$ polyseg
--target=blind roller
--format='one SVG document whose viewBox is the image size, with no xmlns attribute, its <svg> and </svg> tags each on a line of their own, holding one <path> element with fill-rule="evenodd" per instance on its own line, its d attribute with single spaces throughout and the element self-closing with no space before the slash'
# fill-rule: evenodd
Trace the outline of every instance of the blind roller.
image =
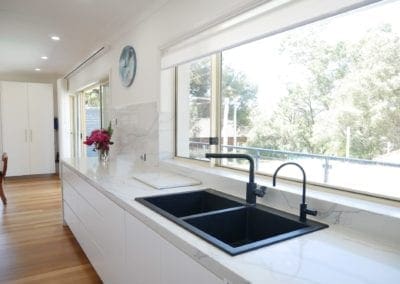
<svg viewBox="0 0 400 284">
<path fill-rule="evenodd" d="M 382 0 L 338 0 L 332 1 L 310 0 L 272 0 L 256 8 L 244 13 L 188 38 L 177 44 L 162 49 L 161 69 L 165 69 L 211 54 L 271 35 L 278 33 L 315 21 Z"/>
</svg>

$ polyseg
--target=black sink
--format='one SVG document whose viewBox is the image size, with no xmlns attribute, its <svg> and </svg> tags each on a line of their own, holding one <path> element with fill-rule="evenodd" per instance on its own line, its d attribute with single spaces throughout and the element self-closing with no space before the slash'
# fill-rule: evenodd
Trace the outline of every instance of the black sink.
<svg viewBox="0 0 400 284">
<path fill-rule="evenodd" d="M 160 213 L 160 209 L 176 217 L 182 217 L 204 213 L 233 207 L 244 206 L 241 203 L 217 194 L 217 193 L 210 190 L 206 191 L 202 190 L 203 191 L 197 191 L 174 194 L 143 198 L 137 198 L 138 201 L 147 206 Z"/>
<path fill-rule="evenodd" d="M 195 233 L 201 237 L 212 242 L 217 242 L 218 246 L 232 255 L 234 255 L 285 240 L 321 229 L 328 226 L 312 221 L 302 222 L 298 221 L 298 217 L 293 215 L 269 208 L 262 208 L 258 207 L 244 207 L 225 212 L 221 212 L 204 216 L 184 218 L 185 222 L 197 229 Z"/>
<path fill-rule="evenodd" d="M 159 213 L 207 241 L 223 250 L 231 255 L 235 255 L 279 242 L 328 227 L 327 225 L 317 222 L 309 220 L 305 221 L 299 221 L 299 217 L 288 213 L 264 206 L 256 205 L 246 205 L 244 201 L 210 190 L 199 191 L 143 198 L 137 198 L 136 200 L 141 203 Z"/>
</svg>

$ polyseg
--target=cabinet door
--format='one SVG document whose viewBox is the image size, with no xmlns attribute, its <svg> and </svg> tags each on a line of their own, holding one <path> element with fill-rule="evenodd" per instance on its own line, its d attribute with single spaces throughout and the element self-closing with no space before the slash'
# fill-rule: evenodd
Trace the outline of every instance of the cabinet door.
<svg viewBox="0 0 400 284">
<path fill-rule="evenodd" d="M 161 278 L 163 283 L 186 284 L 186 283 L 197 284 L 221 284 L 224 282 L 222 280 L 212 273 L 195 261 L 190 257 L 181 251 L 165 240 L 162 240 L 161 251 Z"/>
<path fill-rule="evenodd" d="M 164 239 L 140 221 L 128 213 L 126 213 L 126 269 L 127 278 L 125 283 L 132 283 L 145 284 L 150 283 L 155 284 L 159 283 L 166 284 L 185 284 L 189 283 L 198 284 L 223 284 L 222 280 L 212 273 Z"/>
<path fill-rule="evenodd" d="M 52 85 L 48 84 L 28 83 L 29 126 L 30 126 L 29 132 L 30 150 L 30 174 L 41 174 L 54 173 L 55 171 L 54 136 L 53 111 L 53 92 Z"/>
<path fill-rule="evenodd" d="M 64 201 L 63 205 L 64 213 L 64 219 L 66 223 L 69 227 L 73 233 L 75 237 L 78 242 L 98 274 L 104 280 L 104 270 L 105 264 L 104 260 L 105 258 L 93 240 L 80 220 L 70 207 L 68 203 Z"/>
<path fill-rule="evenodd" d="M 63 176 L 63 197 L 66 207 L 63 209 L 70 209 L 76 215 L 82 229 L 84 238 L 83 240 L 77 239 L 81 243 L 85 243 L 82 247 L 104 283 L 121 284 L 125 283 L 124 279 L 125 249 L 125 211 L 113 202 L 71 170 L 63 166 L 62 170 Z M 78 238 L 82 236 L 75 235 Z M 68 224 L 68 220 L 65 219 Z"/>
<path fill-rule="evenodd" d="M 125 270 L 126 278 L 125 283 L 130 283 L 145 284 L 152 283 L 152 284 L 167 283 L 161 280 L 160 270 L 161 266 L 160 260 L 161 258 L 161 250 L 160 246 L 161 242 L 161 238 L 157 234 L 137 219 L 126 212 L 126 266 Z"/>
<path fill-rule="evenodd" d="M 25 175 L 29 174 L 29 142 L 28 111 L 27 88 L 27 84 L 18 82 L 1 82 L 1 103 L 2 131 L 3 151 L 8 153 L 9 158 L 8 171 L 7 175 L 12 176 Z"/>
</svg>

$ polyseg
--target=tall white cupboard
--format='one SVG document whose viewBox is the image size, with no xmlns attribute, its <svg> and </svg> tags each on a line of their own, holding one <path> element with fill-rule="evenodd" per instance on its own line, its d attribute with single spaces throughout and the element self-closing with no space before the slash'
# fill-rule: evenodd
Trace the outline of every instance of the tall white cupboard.
<svg viewBox="0 0 400 284">
<path fill-rule="evenodd" d="M 7 176 L 13 176 L 44 174 L 55 173 L 54 128 L 53 86 L 49 84 L 18 82 L 0 81 L 1 108 L 1 116 L 2 140 L 3 152 L 7 152 L 9 157 L 8 169 Z"/>
</svg>

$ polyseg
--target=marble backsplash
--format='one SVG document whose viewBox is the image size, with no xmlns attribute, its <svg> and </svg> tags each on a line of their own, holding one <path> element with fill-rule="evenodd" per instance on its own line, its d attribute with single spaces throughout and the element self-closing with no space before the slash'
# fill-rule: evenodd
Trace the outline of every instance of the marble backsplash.
<svg viewBox="0 0 400 284">
<path fill-rule="evenodd" d="M 106 110 L 106 114 L 107 119 L 112 121 L 114 130 L 113 137 L 114 144 L 110 152 L 112 156 L 125 156 L 132 161 L 136 163 L 144 163 L 143 156 L 146 155 L 146 164 L 151 165 L 158 165 L 159 150 L 158 139 L 159 135 L 158 131 L 159 117 L 156 101 L 150 103 L 146 103 L 130 105 L 119 108 L 114 108 Z"/>
</svg>

